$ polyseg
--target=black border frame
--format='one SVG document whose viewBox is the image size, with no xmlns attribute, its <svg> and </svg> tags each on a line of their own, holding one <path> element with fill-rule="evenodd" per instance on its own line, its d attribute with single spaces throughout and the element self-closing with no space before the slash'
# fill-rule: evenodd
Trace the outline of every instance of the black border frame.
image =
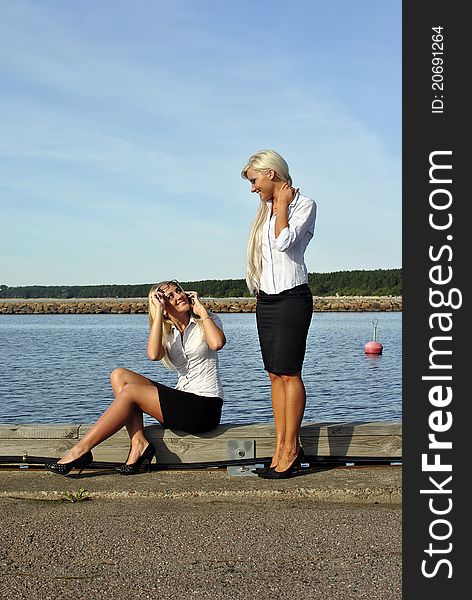
<svg viewBox="0 0 472 600">
<path fill-rule="evenodd" d="M 432 600 L 443 598 L 454 599 L 467 595 L 466 568 L 470 552 L 467 547 L 468 507 L 467 483 L 469 466 L 467 438 L 472 436 L 465 429 L 468 425 L 466 412 L 470 395 L 466 380 L 467 341 L 466 302 L 466 188 L 468 154 L 465 145 L 466 131 L 470 126 L 465 106 L 468 74 L 468 46 L 466 4 L 455 0 L 410 0 L 403 2 L 403 150 L 403 302 L 403 597 L 408 600 L 422 597 Z M 431 412 L 439 409 L 430 403 L 430 390 L 433 385 L 450 386 L 453 395 L 450 404 L 441 409 L 445 419 L 448 410 L 453 423 L 449 430 L 436 434 L 438 439 L 452 442 L 452 448 L 440 451 L 440 461 L 453 467 L 450 472 L 427 472 L 422 466 L 422 455 L 426 453 L 430 464 L 437 450 L 428 450 Z M 452 353 L 442 356 L 442 363 L 453 368 L 431 370 L 431 337 L 440 334 L 437 327 L 431 328 L 431 314 L 444 311 L 450 313 L 453 325 L 449 333 L 450 341 L 435 342 Z M 451 165 L 451 184 L 430 183 L 429 171 L 431 152 L 451 151 L 450 155 L 438 155 L 433 161 Z M 441 289 L 445 295 L 453 288 L 460 291 L 455 295 L 457 305 L 460 292 L 463 303 L 456 308 L 432 308 L 430 289 Z M 442 76 L 443 90 L 433 90 L 433 60 L 435 56 L 442 56 L 444 69 Z M 433 476 L 441 484 L 450 474 L 453 479 L 442 487 L 451 491 L 447 494 L 422 494 L 420 490 L 435 489 L 428 477 Z M 430 212 L 436 212 L 435 218 L 445 218 L 449 212 L 453 221 L 447 230 L 435 230 L 429 222 Z M 433 55 L 433 27 L 443 27 L 443 55 Z M 441 264 L 442 273 L 452 273 L 451 282 L 442 284 L 432 283 L 431 268 Z M 437 212 L 431 205 L 431 192 L 434 201 L 452 198 L 451 207 Z M 435 382 L 422 378 L 430 374 L 451 375 L 451 381 Z M 435 509 L 451 507 L 450 511 L 443 516 L 433 514 L 429 504 L 430 498 Z M 433 112 L 432 101 L 441 99 L 444 104 L 442 112 Z M 430 542 L 441 553 L 425 554 Z M 431 531 L 438 536 L 450 535 L 442 541 L 431 539 Z M 421 569 L 426 558 L 425 570 L 434 576 L 426 577 Z M 433 521 L 442 518 L 448 521 L 450 525 Z M 442 559 L 450 561 L 450 566 L 446 563 L 437 564 Z M 451 249 L 439 252 L 447 244 Z M 436 188 L 449 191 L 435 193 Z M 433 108 L 440 110 L 440 101 Z"/>
</svg>

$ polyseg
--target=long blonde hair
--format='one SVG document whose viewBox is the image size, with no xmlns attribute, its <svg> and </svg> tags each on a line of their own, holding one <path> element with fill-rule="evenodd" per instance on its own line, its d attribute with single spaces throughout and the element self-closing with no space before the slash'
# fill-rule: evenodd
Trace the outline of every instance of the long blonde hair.
<svg viewBox="0 0 472 600">
<path fill-rule="evenodd" d="M 165 311 L 164 312 L 162 323 L 162 346 L 164 350 L 164 355 L 161 361 L 165 367 L 172 371 L 176 371 L 176 367 L 171 361 L 168 355 L 167 349 L 171 331 L 173 326 L 173 323 Z M 180 283 L 176 280 L 165 280 L 153 285 L 150 290 L 148 296 L 148 313 L 150 328 L 152 327 L 156 314 L 156 308 L 152 300 L 153 294 L 162 286 L 170 284 L 181 287 Z M 203 335 L 203 324 L 198 316 L 194 314 L 190 308 L 189 312 L 191 316 L 195 317 L 201 332 Z"/>
<path fill-rule="evenodd" d="M 247 248 L 247 260 L 246 283 L 250 293 L 256 294 L 259 291 L 262 268 L 262 228 L 267 216 L 269 208 L 266 202 L 261 200 L 250 231 Z M 292 181 L 287 163 L 275 150 L 261 150 L 251 156 L 242 170 L 240 175 L 247 180 L 247 172 L 250 168 L 256 171 L 265 172 L 272 170 L 277 174 L 278 178 L 292 185 Z"/>
</svg>

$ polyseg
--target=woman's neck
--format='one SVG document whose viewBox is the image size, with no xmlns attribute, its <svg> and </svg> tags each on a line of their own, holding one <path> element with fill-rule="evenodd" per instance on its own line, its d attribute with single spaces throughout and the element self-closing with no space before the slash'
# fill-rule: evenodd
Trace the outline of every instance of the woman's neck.
<svg viewBox="0 0 472 600">
<path fill-rule="evenodd" d="M 171 315 L 169 317 L 173 325 L 178 329 L 181 334 L 184 332 L 190 321 L 190 313 L 188 312 L 178 317 L 173 317 L 175 316 Z"/>
</svg>

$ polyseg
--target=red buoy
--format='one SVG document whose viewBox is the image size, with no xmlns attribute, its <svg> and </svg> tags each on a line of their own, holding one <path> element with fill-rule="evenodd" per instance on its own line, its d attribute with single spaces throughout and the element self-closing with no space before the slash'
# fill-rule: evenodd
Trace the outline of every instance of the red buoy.
<svg viewBox="0 0 472 600">
<path fill-rule="evenodd" d="M 364 349 L 366 354 L 381 354 L 383 349 L 383 348 L 382 344 L 376 341 L 371 341 L 366 344 Z"/>
<path fill-rule="evenodd" d="M 366 354 L 381 354 L 383 349 L 382 344 L 376 340 L 376 333 L 378 321 L 377 319 L 374 319 L 372 323 L 373 325 L 373 329 L 372 340 L 365 344 L 364 350 Z"/>
</svg>

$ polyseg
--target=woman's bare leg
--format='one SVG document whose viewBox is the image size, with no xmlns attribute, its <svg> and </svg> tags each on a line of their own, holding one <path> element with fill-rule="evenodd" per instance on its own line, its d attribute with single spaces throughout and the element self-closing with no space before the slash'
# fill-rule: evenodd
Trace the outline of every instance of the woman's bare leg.
<svg viewBox="0 0 472 600">
<path fill-rule="evenodd" d="M 130 451 L 126 463 L 131 464 L 137 460 L 148 444 L 144 434 L 143 412 L 139 409 L 135 409 L 131 415 L 128 421 L 125 425 L 130 438 Z M 115 398 L 119 395 L 126 385 L 130 384 L 153 385 L 147 378 L 135 372 L 125 368 L 115 368 L 110 375 L 110 380 Z"/>
<path fill-rule="evenodd" d="M 288 469 L 295 459 L 299 449 L 299 432 L 305 409 L 306 401 L 306 391 L 301 376 L 301 372 L 294 375 L 281 375 L 280 377 L 283 382 L 285 402 L 285 423 L 283 451 L 280 457 L 276 471 L 282 471 Z"/>
<path fill-rule="evenodd" d="M 146 385 L 153 385 L 151 381 L 146 377 L 135 372 L 125 368 L 120 367 L 113 370 L 110 376 L 110 381 L 115 397 L 121 392 L 125 385 L 132 383 Z"/>
<path fill-rule="evenodd" d="M 63 456 L 59 463 L 69 462 L 79 457 L 115 433 L 129 422 L 136 410 L 147 413 L 163 423 L 163 417 L 159 401 L 158 389 L 153 385 L 146 385 L 130 383 L 124 386 L 112 403 L 82 440 L 81 440 Z M 147 446 L 146 441 L 142 450 Z"/>
<path fill-rule="evenodd" d="M 285 422 L 286 418 L 285 413 L 286 408 L 284 382 L 280 376 L 269 372 L 269 376 L 271 383 L 271 389 L 272 405 L 276 435 L 276 444 L 270 467 L 273 467 L 277 465 L 283 453 L 285 438 L 285 432 L 286 426 Z"/>
</svg>

